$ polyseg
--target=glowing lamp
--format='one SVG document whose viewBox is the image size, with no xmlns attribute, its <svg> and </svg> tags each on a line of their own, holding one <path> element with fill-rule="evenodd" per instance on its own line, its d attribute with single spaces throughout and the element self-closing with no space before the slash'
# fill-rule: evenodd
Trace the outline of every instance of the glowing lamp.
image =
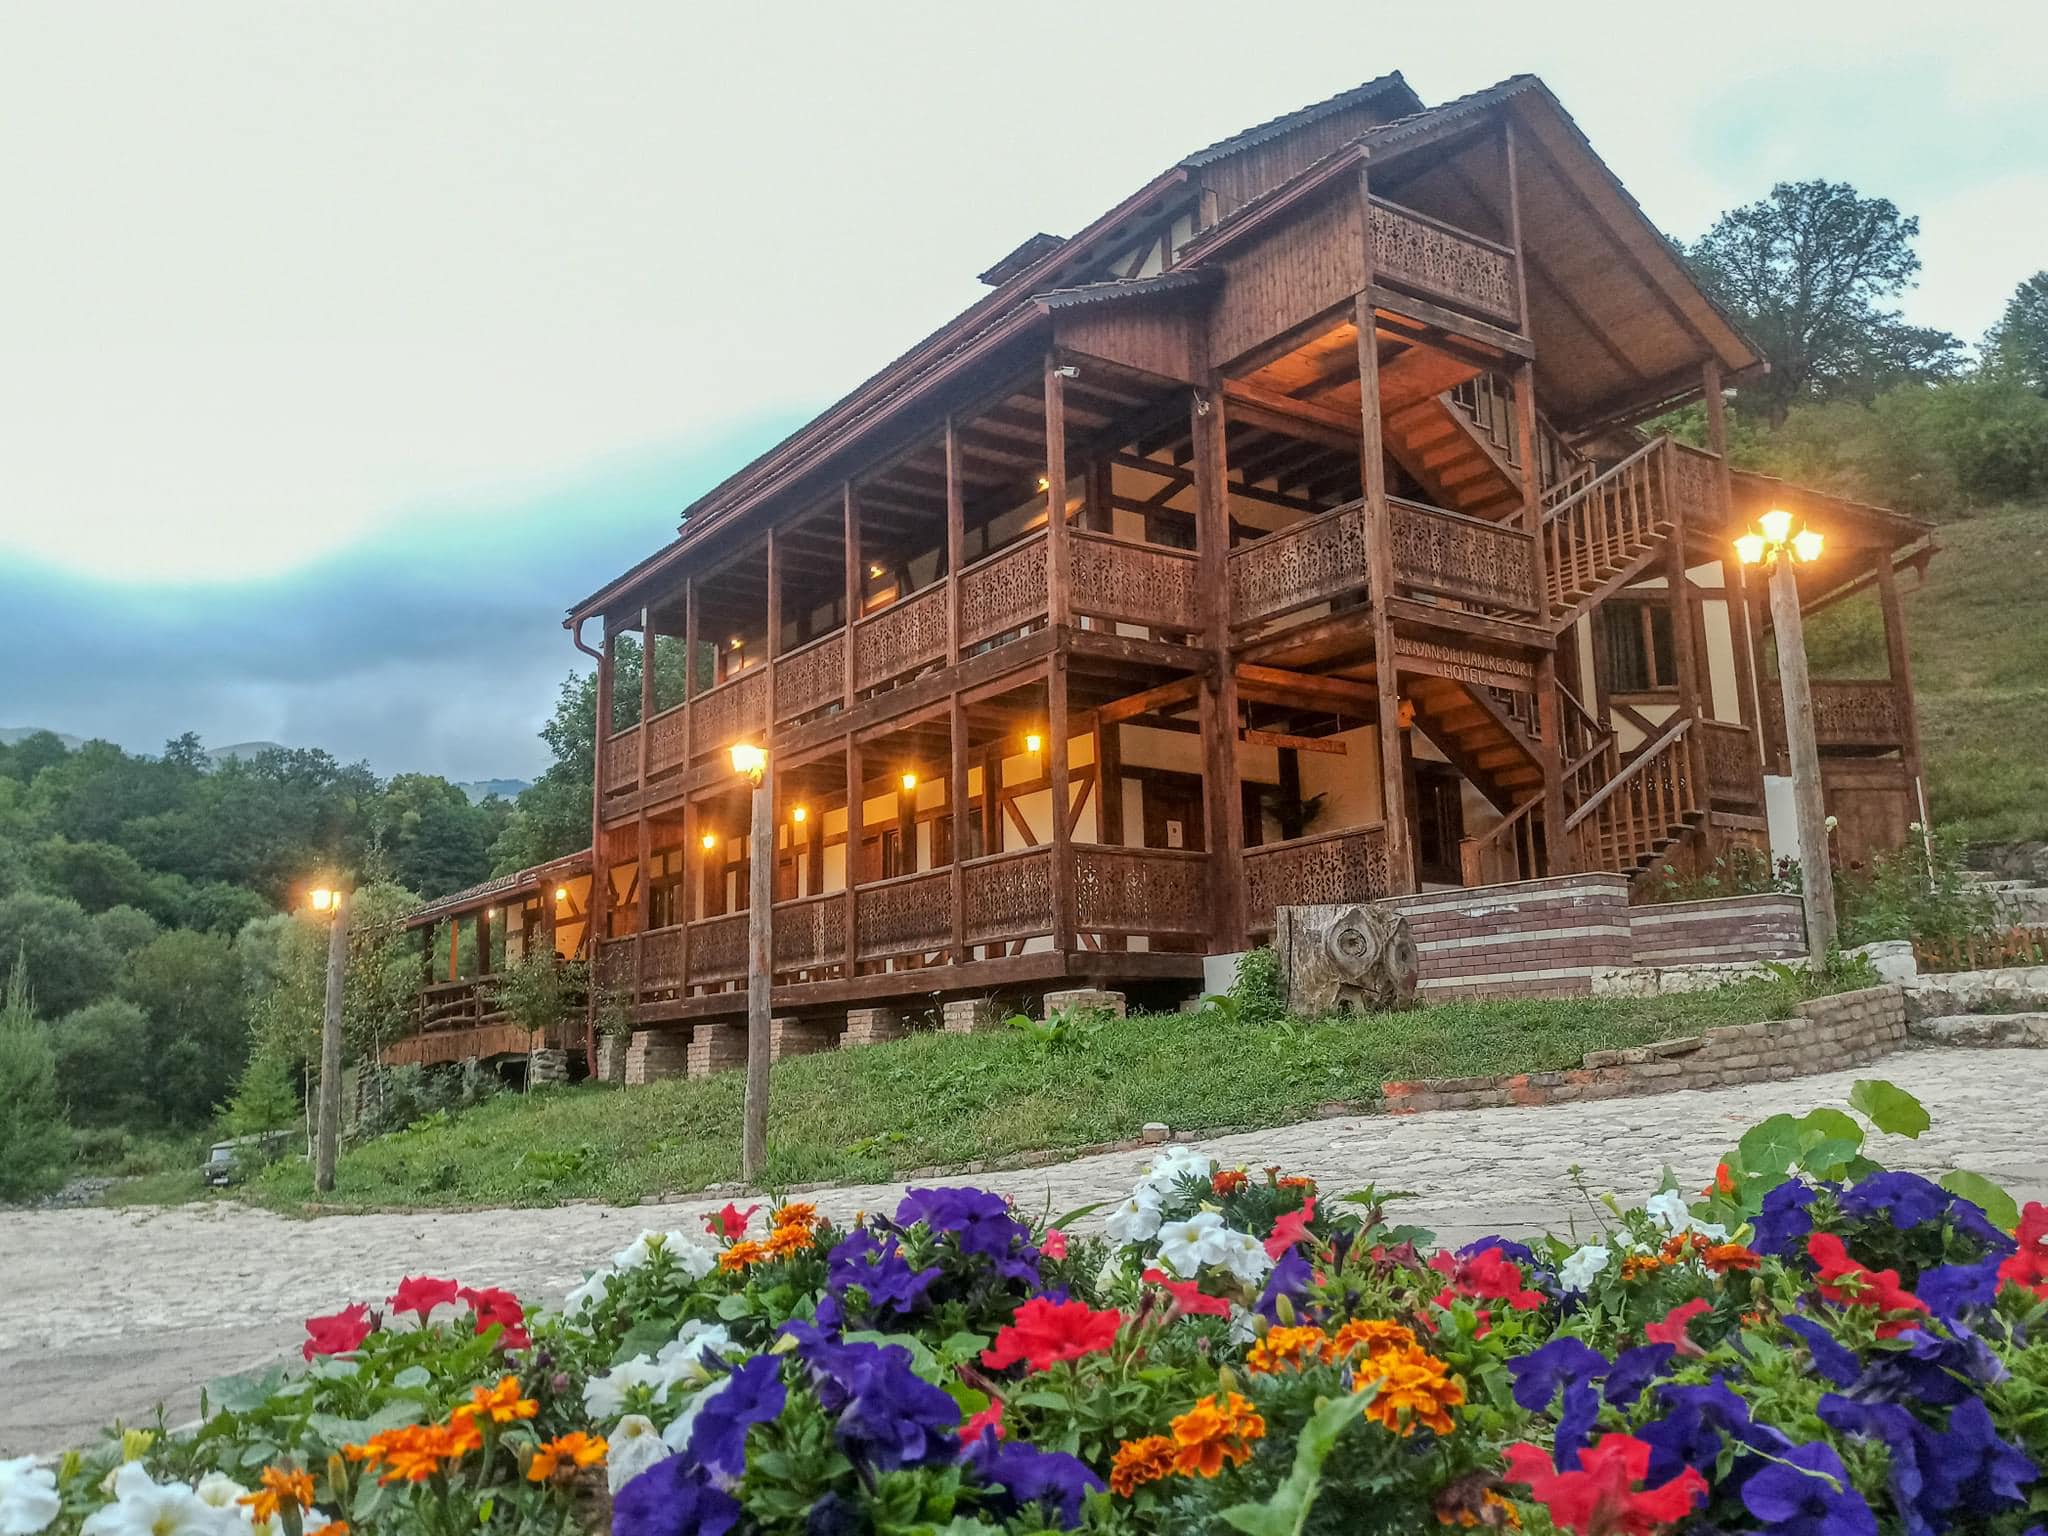
<svg viewBox="0 0 2048 1536">
<path fill-rule="evenodd" d="M 1815 561 L 1821 556 L 1824 542 L 1823 536 L 1817 531 L 1806 527 L 1794 535 L 1791 541 L 1791 546 L 1795 559 L 1803 563 Z"/>
<path fill-rule="evenodd" d="M 1042 737 L 1036 733 L 1028 733 L 1025 738 L 1025 749 L 1028 754 L 1038 754 L 1042 749 Z"/>
<path fill-rule="evenodd" d="M 915 791 L 918 783 L 917 775 L 913 772 L 906 772 L 901 777 L 901 787 L 906 793 Z"/>
<path fill-rule="evenodd" d="M 794 823 L 801 824 L 807 820 L 807 811 L 804 806 L 798 805 L 792 809 L 791 818 Z"/>
<path fill-rule="evenodd" d="M 731 763 L 735 773 L 747 777 L 758 787 L 765 770 L 768 759 L 764 748 L 750 743 L 736 742 L 730 748 Z"/>
<path fill-rule="evenodd" d="M 1735 547 L 1739 560 L 1743 565 L 1750 566 L 1761 564 L 1765 557 L 1767 543 L 1761 534 L 1752 532 L 1742 535 L 1735 540 Z"/>
<path fill-rule="evenodd" d="M 1773 508 L 1763 514 L 1759 521 L 1759 526 L 1766 542 L 1772 545 L 1783 545 L 1790 537 L 1794 520 L 1791 513 L 1781 508 Z"/>
<path fill-rule="evenodd" d="M 701 839 L 702 846 L 707 852 L 717 849 L 719 840 L 715 832 L 706 832 Z"/>
<path fill-rule="evenodd" d="M 1036 487 L 1039 492 L 1048 492 L 1050 488 L 1049 477 L 1041 475 L 1036 479 Z"/>
<path fill-rule="evenodd" d="M 884 568 L 878 564 L 871 564 L 869 567 L 869 575 L 871 578 L 878 579 L 882 578 L 884 574 Z"/>
<path fill-rule="evenodd" d="M 738 650 L 742 648 L 743 644 L 742 638 L 738 636 L 732 636 L 729 641 L 729 645 L 732 650 Z"/>
<path fill-rule="evenodd" d="M 568 901 L 569 893 L 565 886 L 558 886 L 555 891 L 555 900 L 559 903 Z"/>
<path fill-rule="evenodd" d="M 323 913 L 333 910 L 338 904 L 338 893 L 331 888 L 314 888 L 309 893 L 309 902 L 314 911 Z"/>
</svg>

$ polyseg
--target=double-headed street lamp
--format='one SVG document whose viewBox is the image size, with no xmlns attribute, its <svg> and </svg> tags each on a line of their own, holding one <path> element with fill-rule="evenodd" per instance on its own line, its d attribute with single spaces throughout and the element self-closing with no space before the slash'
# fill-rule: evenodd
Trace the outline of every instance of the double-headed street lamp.
<svg viewBox="0 0 2048 1536">
<path fill-rule="evenodd" d="M 315 1191 L 331 1192 L 335 1185 L 339 1141 L 343 1035 L 342 1022 L 344 985 L 348 950 L 348 890 L 341 886 L 318 886 L 308 892 L 308 907 L 329 922 L 329 939 L 322 1030 L 314 1163 Z"/>
<path fill-rule="evenodd" d="M 770 1023 L 773 965 L 772 905 L 775 857 L 772 811 L 774 792 L 766 749 L 743 741 L 729 748 L 733 772 L 750 782 L 752 795 L 749 846 L 749 950 L 746 1071 L 743 1115 L 742 1178 L 756 1182 L 765 1167 L 770 1058 Z"/>
<path fill-rule="evenodd" d="M 1825 543 L 1821 532 L 1801 524 L 1791 512 L 1774 507 L 1759 518 L 1757 527 L 1734 540 L 1737 556 L 1745 567 L 1768 566 L 1772 624 L 1777 640 L 1778 663 L 1790 767 L 1807 934 L 1811 954 L 1824 956 L 1836 947 L 1837 933 L 1830 853 L 1796 567 L 1819 560 Z"/>
</svg>

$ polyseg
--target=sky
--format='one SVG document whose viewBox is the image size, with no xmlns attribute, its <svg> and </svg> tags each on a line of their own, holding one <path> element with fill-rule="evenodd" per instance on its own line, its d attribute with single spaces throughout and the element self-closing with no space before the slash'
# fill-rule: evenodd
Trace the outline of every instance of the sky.
<svg viewBox="0 0 2048 1536">
<path fill-rule="evenodd" d="M 1920 217 L 1923 274 L 1906 314 L 1975 340 L 2048 252 L 2048 5 L 1961 0 L 1943 6 L 1779 0 L 1688 8 L 1571 3 L 1036 6 L 554 3 L 0 0 L 0 601 L 13 643 L 0 668 L 0 726 L 40 725 L 148 751 L 187 728 L 216 745 L 262 738 L 458 779 L 533 776 L 548 759 L 534 733 L 579 656 L 559 624 L 566 606 L 669 539 L 686 503 L 976 298 L 974 274 L 1035 230 L 1068 233 L 1194 148 L 1395 67 L 1431 102 L 1525 71 L 1542 75 L 1659 226 L 1684 239 L 1783 178 L 1844 178 Z"/>
</svg>

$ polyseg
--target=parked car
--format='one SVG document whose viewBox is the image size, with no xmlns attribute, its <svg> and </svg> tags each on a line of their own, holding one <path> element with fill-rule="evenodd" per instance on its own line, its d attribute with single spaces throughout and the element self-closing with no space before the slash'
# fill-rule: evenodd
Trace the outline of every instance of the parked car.
<svg viewBox="0 0 2048 1536">
<path fill-rule="evenodd" d="M 203 1179 L 211 1187 L 225 1187 L 241 1181 L 250 1171 L 277 1159 L 294 1141 L 296 1133 L 288 1131 L 271 1131 L 234 1138 L 213 1144 L 202 1168 Z"/>
</svg>

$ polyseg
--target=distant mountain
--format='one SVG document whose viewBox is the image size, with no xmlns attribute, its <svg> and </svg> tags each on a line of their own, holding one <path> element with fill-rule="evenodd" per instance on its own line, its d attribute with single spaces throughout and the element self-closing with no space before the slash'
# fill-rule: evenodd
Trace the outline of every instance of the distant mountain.
<svg viewBox="0 0 2048 1536">
<path fill-rule="evenodd" d="M 278 743 L 266 741 L 252 741 L 207 749 L 205 754 L 210 763 L 217 765 L 225 761 L 252 759 L 265 751 L 286 750 Z"/>
<path fill-rule="evenodd" d="M 30 736 L 41 733 L 46 727 L 0 727 L 0 745 L 13 745 Z M 75 750 L 84 744 L 84 739 L 63 732 L 53 732 L 68 750 Z"/>
<path fill-rule="evenodd" d="M 456 783 L 455 787 L 463 791 L 473 803 L 480 802 L 493 794 L 510 801 L 530 785 L 530 780 L 505 778 Z"/>
</svg>

